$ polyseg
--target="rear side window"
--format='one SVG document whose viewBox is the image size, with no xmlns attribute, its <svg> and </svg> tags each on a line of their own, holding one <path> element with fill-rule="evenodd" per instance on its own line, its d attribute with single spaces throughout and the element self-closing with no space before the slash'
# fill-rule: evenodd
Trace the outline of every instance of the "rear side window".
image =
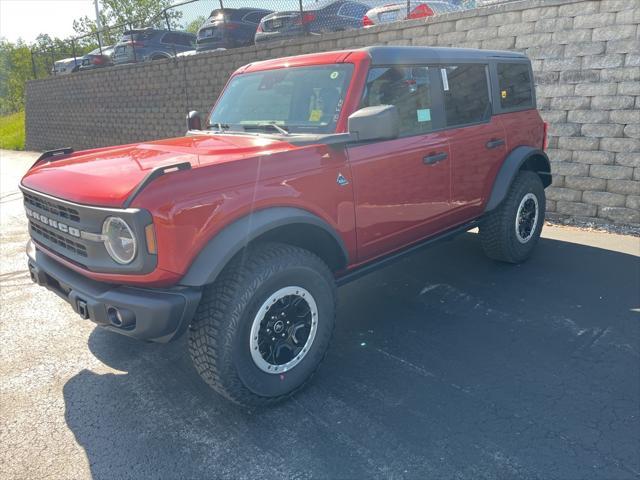
<svg viewBox="0 0 640 480">
<path fill-rule="evenodd" d="M 241 19 L 244 21 L 250 23 L 259 24 L 261 19 L 266 15 L 266 12 L 262 11 L 254 11 L 256 12 L 251 12 L 246 15 Z"/>
<path fill-rule="evenodd" d="M 490 118 L 491 108 L 487 78 L 487 66 L 480 64 L 459 64 L 441 68 L 447 126 L 452 127 L 483 122 Z"/>
<path fill-rule="evenodd" d="M 524 63 L 498 63 L 497 67 L 500 95 L 501 107 L 508 110 L 522 108 L 533 108 L 532 83 L 530 73 L 529 65 Z"/>
<path fill-rule="evenodd" d="M 395 66 L 393 67 L 377 67 L 370 70 L 368 76 L 366 89 L 362 103 L 362 107 L 385 105 L 395 105 L 398 111 L 400 123 L 400 136 L 414 135 L 433 131 L 432 116 L 432 95 L 429 71 L 429 67 L 423 66 Z"/>
<path fill-rule="evenodd" d="M 340 16 L 352 18 L 356 19 L 361 20 L 368 10 L 368 8 L 362 5 L 353 3 L 344 3 L 339 9 L 337 14 Z"/>
</svg>

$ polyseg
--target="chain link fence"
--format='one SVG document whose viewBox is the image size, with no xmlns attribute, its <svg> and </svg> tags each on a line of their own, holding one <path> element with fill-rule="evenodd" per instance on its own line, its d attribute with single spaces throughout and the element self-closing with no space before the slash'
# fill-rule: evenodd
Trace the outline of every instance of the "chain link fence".
<svg viewBox="0 0 640 480">
<path fill-rule="evenodd" d="M 354 29 L 410 19 L 416 19 L 515 0 L 299 0 L 298 0 L 189 0 L 161 10 L 150 19 L 132 19 L 122 24 L 106 26 L 100 30 L 57 43 L 53 46 L 34 49 L 31 54 L 34 79 L 53 75 L 65 75 L 83 70 L 103 68 L 122 63 L 135 63 L 195 54 L 203 51 L 235 48 L 267 42 Z"/>
</svg>

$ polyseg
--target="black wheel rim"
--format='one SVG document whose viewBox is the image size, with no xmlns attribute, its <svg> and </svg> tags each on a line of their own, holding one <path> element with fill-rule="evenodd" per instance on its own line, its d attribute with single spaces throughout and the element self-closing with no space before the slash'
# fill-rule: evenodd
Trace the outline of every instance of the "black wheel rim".
<svg viewBox="0 0 640 480">
<path fill-rule="evenodd" d="M 263 305 L 256 316 L 252 326 L 250 346 L 254 362 L 261 369 L 269 373 L 279 373 L 289 370 L 298 364 L 307 353 L 313 341 L 317 327 L 317 307 L 313 298 L 307 290 L 299 287 L 285 287 L 272 295 Z"/>
</svg>

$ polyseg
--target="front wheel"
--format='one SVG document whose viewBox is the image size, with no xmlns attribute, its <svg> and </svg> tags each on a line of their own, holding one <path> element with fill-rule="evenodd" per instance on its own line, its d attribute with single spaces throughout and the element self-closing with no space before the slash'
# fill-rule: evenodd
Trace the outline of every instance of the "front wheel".
<svg viewBox="0 0 640 480">
<path fill-rule="evenodd" d="M 539 239 L 545 218 L 545 197 L 544 188 L 539 176 L 535 173 L 530 171 L 520 171 L 514 180 L 504 201 L 481 222 L 479 230 L 481 242 L 486 255 L 493 259 L 510 263 L 521 263 L 531 255 Z"/>
<path fill-rule="evenodd" d="M 189 349 L 195 368 L 204 380 L 215 390 L 236 403 L 247 406 L 260 406 L 274 403 L 291 395 L 303 387 L 318 368 L 326 353 L 335 324 L 335 289 L 333 275 L 324 262 L 312 253 L 300 248 L 283 244 L 269 243 L 251 247 L 237 256 L 214 283 L 206 288 L 190 328 Z"/>
</svg>

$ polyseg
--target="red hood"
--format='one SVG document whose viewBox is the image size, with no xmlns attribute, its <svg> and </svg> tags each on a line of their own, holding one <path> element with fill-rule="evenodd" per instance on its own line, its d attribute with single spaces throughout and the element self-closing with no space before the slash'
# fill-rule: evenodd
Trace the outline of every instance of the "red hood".
<svg viewBox="0 0 640 480">
<path fill-rule="evenodd" d="M 100 206 L 113 207 L 120 207 L 129 195 L 150 171 L 156 167 L 189 161 L 194 168 L 289 150 L 297 148 L 286 142 L 262 137 L 243 135 L 196 135 L 152 142 L 79 152 L 66 158 L 49 163 L 45 162 L 29 171 L 22 180 L 22 184 L 28 188 L 77 203 Z"/>
</svg>

